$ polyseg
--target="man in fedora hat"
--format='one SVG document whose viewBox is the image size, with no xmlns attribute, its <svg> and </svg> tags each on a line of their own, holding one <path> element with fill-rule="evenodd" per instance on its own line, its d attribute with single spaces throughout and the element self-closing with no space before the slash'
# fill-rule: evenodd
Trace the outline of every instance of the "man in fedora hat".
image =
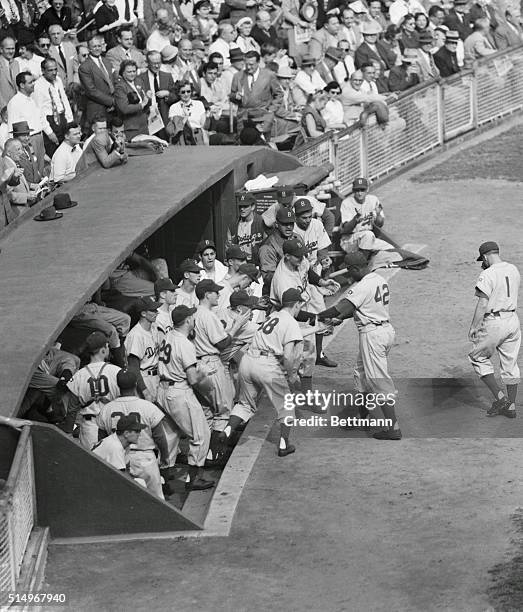
<svg viewBox="0 0 523 612">
<path fill-rule="evenodd" d="M 304 107 L 307 103 L 308 96 L 324 89 L 326 84 L 316 69 L 316 60 L 311 55 L 307 54 L 303 56 L 300 69 L 297 73 L 294 82 L 293 95 L 298 105 Z"/>
<path fill-rule="evenodd" d="M 283 97 L 279 107 L 275 110 L 274 129 L 274 135 L 279 136 L 285 134 L 291 134 L 299 131 L 299 124 L 302 115 L 301 110 L 302 106 L 295 95 L 296 89 L 294 86 L 294 75 L 292 70 L 286 65 L 280 65 L 276 74 L 279 83 L 283 93 Z"/>
<path fill-rule="evenodd" d="M 460 39 L 458 31 L 449 30 L 446 34 L 445 43 L 434 55 L 434 61 L 440 72 L 440 76 L 444 78 L 460 72 L 460 68 L 457 57 L 457 49 Z"/>
<path fill-rule="evenodd" d="M 27 121 L 23 121 L 13 123 L 12 130 L 12 137 L 20 141 L 23 147 L 23 153 L 18 163 L 23 169 L 26 180 L 30 183 L 39 183 L 44 178 L 40 171 L 40 164 L 43 168 L 43 156 L 41 161 L 41 165 L 31 142 L 30 129 Z M 42 142 L 42 153 L 44 152 Z"/>
<path fill-rule="evenodd" d="M 453 6 L 449 11 L 444 21 L 444 25 L 448 27 L 450 30 L 457 31 L 462 41 L 463 41 L 472 33 L 472 28 L 467 14 L 469 1 L 467 0 L 453 0 Z"/>
<path fill-rule="evenodd" d="M 311 40 L 309 44 L 309 54 L 318 61 L 324 57 L 327 49 L 330 47 L 336 48 L 338 40 L 338 34 L 340 27 L 340 23 L 338 15 L 330 14 L 326 16 L 324 25 L 311 36 Z"/>
<path fill-rule="evenodd" d="M 322 60 L 320 60 L 316 66 L 316 70 L 325 83 L 327 84 L 335 80 L 334 69 L 343 58 L 343 56 L 339 49 L 335 47 L 329 47 L 325 50 L 325 54 Z"/>
<path fill-rule="evenodd" d="M 374 21 L 368 21 L 362 24 L 361 30 L 364 41 L 356 50 L 354 59 L 355 67 L 359 70 L 365 64 L 376 60 L 380 62 L 383 72 L 388 71 L 394 65 L 395 59 L 382 44 L 378 39 L 382 31 L 381 25 Z"/>
<path fill-rule="evenodd" d="M 19 163 L 21 158 L 24 154 L 23 145 L 19 140 L 11 138 L 6 141 L 4 148 L 4 156 L 7 168 L 12 168 L 17 176 L 19 180 L 17 185 L 7 187 L 7 194 L 12 205 L 17 206 L 26 207 L 36 203 L 39 198 L 38 184 L 28 183 L 24 175 L 24 172 Z"/>
<path fill-rule="evenodd" d="M 419 78 L 421 82 L 438 78 L 440 75 L 439 70 L 436 65 L 432 53 L 432 49 L 434 45 L 433 35 L 427 31 L 420 34 L 419 39 L 420 48 L 417 49 L 418 55 L 418 60 L 417 64 L 419 72 Z"/>
<path fill-rule="evenodd" d="M 162 62 L 161 67 L 161 71 L 170 74 L 174 81 L 174 75 L 176 71 L 174 64 L 178 54 L 178 48 L 172 45 L 168 45 L 162 49 L 161 54 L 161 58 Z"/>
<path fill-rule="evenodd" d="M 496 52 L 496 50 L 488 39 L 490 24 L 488 18 L 480 18 L 475 22 L 473 32 L 465 39 L 464 44 L 465 57 L 473 61 L 480 59 Z"/>
<path fill-rule="evenodd" d="M 419 79 L 417 66 L 418 54 L 416 49 L 412 49 L 406 48 L 403 53 L 401 65 L 392 67 L 389 74 L 388 85 L 391 92 L 398 92 L 407 90 L 409 88 L 419 84 Z"/>
</svg>

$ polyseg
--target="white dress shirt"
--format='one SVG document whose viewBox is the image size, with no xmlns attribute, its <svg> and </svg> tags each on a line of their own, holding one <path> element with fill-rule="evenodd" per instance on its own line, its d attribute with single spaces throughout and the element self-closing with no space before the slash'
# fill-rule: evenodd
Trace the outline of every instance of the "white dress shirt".
<svg viewBox="0 0 523 612">
<path fill-rule="evenodd" d="M 337 82 L 338 82 L 342 88 L 347 81 L 355 70 L 354 59 L 348 54 L 344 59 L 344 60 L 339 62 L 334 67 L 332 72 Z"/>
<path fill-rule="evenodd" d="M 344 123 L 344 111 L 343 106 L 340 100 L 333 99 L 328 101 L 325 106 L 321 113 L 326 122 L 327 128 L 343 125 Z"/>
<path fill-rule="evenodd" d="M 161 52 L 166 46 L 171 44 L 171 40 L 169 36 L 162 33 L 157 29 L 155 29 L 148 38 L 146 45 L 147 51 L 156 51 Z"/>
<path fill-rule="evenodd" d="M 58 75 L 52 83 L 42 76 L 35 83 L 33 97 L 36 103 L 45 117 L 53 115 L 53 101 L 58 113 L 65 113 L 66 122 L 73 122 L 73 114 L 61 79 Z"/>
<path fill-rule="evenodd" d="M 389 6 L 389 18 L 392 24 L 397 25 L 401 22 L 405 15 L 410 14 L 414 15 L 419 12 L 427 15 L 427 12 L 421 3 L 416 0 L 396 0 Z"/>
<path fill-rule="evenodd" d="M 76 175 L 76 165 L 83 152 L 81 145 L 77 145 L 73 148 L 70 144 L 64 141 L 60 145 L 56 150 L 51 160 L 51 165 L 50 180 L 55 182 L 72 180 Z"/>
<path fill-rule="evenodd" d="M 326 84 L 321 77 L 319 73 L 315 69 L 310 77 L 306 72 L 303 71 L 303 70 L 299 70 L 295 78 L 295 85 L 299 87 L 307 95 L 314 93 L 325 88 Z"/>
<path fill-rule="evenodd" d="M 47 120 L 45 115 L 39 107 L 34 99 L 34 95 L 29 97 L 19 91 L 7 104 L 8 122 L 8 126 L 9 132 L 12 132 L 12 125 L 17 122 L 24 121 L 28 123 L 32 135 L 39 133 L 43 131 L 48 135 L 52 134 L 52 130 Z"/>
<path fill-rule="evenodd" d="M 170 119 L 176 116 L 181 117 L 187 117 L 189 125 L 192 129 L 202 129 L 206 119 L 206 111 L 202 102 L 198 100 L 191 100 L 190 105 L 185 105 L 180 101 L 170 106 L 169 113 L 169 117 Z"/>
<path fill-rule="evenodd" d="M 27 71 L 31 72 L 31 74 L 37 78 L 41 76 L 41 63 L 44 58 L 38 55 L 34 54 L 31 59 L 26 59 L 19 57 L 16 58 L 20 68 L 20 72 Z"/>
<path fill-rule="evenodd" d="M 224 59 L 224 67 L 226 68 L 230 66 L 230 59 L 229 55 L 230 49 L 238 47 L 237 43 L 228 43 L 221 38 L 218 38 L 210 45 L 208 53 L 210 55 L 215 52 L 219 52 Z"/>
<path fill-rule="evenodd" d="M 378 93 L 377 86 L 375 82 L 371 82 L 364 80 L 361 86 L 360 91 L 363 93 L 370 94 L 374 94 L 378 95 Z"/>
</svg>

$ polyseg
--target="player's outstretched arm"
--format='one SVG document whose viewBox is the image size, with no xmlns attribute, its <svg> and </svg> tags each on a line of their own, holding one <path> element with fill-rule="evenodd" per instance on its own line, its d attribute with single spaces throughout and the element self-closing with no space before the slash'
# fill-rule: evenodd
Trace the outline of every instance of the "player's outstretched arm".
<svg viewBox="0 0 523 612">
<path fill-rule="evenodd" d="M 473 343 L 477 340 L 479 332 L 483 325 L 483 319 L 488 307 L 488 297 L 483 295 L 478 297 L 478 300 L 471 325 L 469 331 L 468 337 Z"/>
<path fill-rule="evenodd" d="M 353 317 L 356 309 L 354 305 L 350 301 L 346 299 L 342 299 L 335 305 L 319 313 L 317 316 L 319 320 L 333 319 L 345 319 Z"/>
</svg>

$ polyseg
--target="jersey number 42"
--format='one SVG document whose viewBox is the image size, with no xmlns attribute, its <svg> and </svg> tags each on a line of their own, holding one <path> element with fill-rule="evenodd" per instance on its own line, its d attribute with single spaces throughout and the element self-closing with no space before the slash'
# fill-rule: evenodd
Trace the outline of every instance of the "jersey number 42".
<svg viewBox="0 0 523 612">
<path fill-rule="evenodd" d="M 389 288 L 387 284 L 386 283 L 382 285 L 381 290 L 379 286 L 376 289 L 375 295 L 374 297 L 376 303 L 380 302 L 384 305 L 388 305 L 389 303 Z"/>
</svg>

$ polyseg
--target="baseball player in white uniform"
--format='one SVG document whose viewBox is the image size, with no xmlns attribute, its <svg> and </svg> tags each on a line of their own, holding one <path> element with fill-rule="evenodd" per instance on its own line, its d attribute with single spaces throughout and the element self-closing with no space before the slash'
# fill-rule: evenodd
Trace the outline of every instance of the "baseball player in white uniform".
<svg viewBox="0 0 523 612">
<path fill-rule="evenodd" d="M 176 289 L 176 305 L 185 305 L 190 308 L 196 307 L 199 305 L 199 301 L 195 293 L 195 288 L 201 278 L 201 269 L 196 261 L 192 259 L 185 259 L 180 265 L 179 270 L 182 275 L 182 279 L 179 285 Z"/>
<path fill-rule="evenodd" d="M 299 325 L 295 319 L 303 305 L 304 301 L 300 291 L 294 287 L 283 292 L 281 299 L 282 310 L 273 312 L 256 332 L 250 345 L 240 363 L 238 375 L 239 385 L 239 401 L 233 408 L 228 424 L 220 436 L 225 441 L 239 425 L 250 420 L 256 411 L 262 391 L 264 391 L 276 412 L 280 425 L 280 436 L 278 454 L 282 458 L 295 452 L 295 447 L 289 443 L 289 434 L 290 428 L 285 422 L 285 417 L 294 417 L 294 409 L 285 409 L 285 396 L 290 393 L 290 386 L 294 387 L 299 384 L 298 368 L 302 358 L 303 335 Z"/>
<path fill-rule="evenodd" d="M 158 373 L 158 342 L 152 328 L 157 318 L 159 303 L 149 298 L 144 298 L 136 302 L 136 307 L 140 314 L 140 318 L 138 322 L 130 331 L 125 340 L 125 346 L 128 363 L 128 369 L 133 371 L 137 374 L 138 388 L 145 399 L 151 402 L 156 400 L 159 380 Z"/>
<path fill-rule="evenodd" d="M 172 313 L 173 329 L 166 338 L 166 350 L 164 356 L 160 356 L 159 369 L 161 379 L 158 400 L 163 409 L 169 414 L 181 431 L 189 438 L 187 490 L 203 490 L 213 486 L 214 482 L 201 478 L 201 472 L 208 453 L 211 433 L 202 407 L 193 391 L 193 386 L 200 384 L 205 377 L 198 369 L 196 351 L 193 343 L 188 339 L 194 328 L 194 315 L 196 309 L 183 305 L 175 307 Z"/>
<path fill-rule="evenodd" d="M 345 250 L 354 250 L 358 249 L 372 251 L 392 249 L 390 244 L 377 238 L 372 230 L 374 226 L 381 228 L 385 219 L 382 204 L 376 196 L 368 193 L 369 184 L 367 179 L 361 177 L 354 180 L 352 187 L 352 194 L 343 200 L 340 206 L 341 222 L 341 232 L 346 243 Z"/>
<path fill-rule="evenodd" d="M 475 289 L 478 300 L 469 332 L 469 338 L 474 345 L 469 357 L 474 370 L 493 394 L 495 400 L 486 415 L 490 417 L 501 415 L 511 418 L 516 418 L 515 404 L 520 376 L 520 372 L 517 361 L 521 342 L 521 333 L 519 319 L 517 313 L 517 304 L 520 281 L 520 273 L 514 265 L 501 259 L 497 243 L 490 241 L 480 245 L 478 261 L 482 261 L 483 270 L 476 283 Z M 496 381 L 491 358 L 497 352 L 500 362 L 500 376 L 506 388 L 506 394 Z"/>
<path fill-rule="evenodd" d="M 171 311 L 176 303 L 176 287 L 170 278 L 163 278 L 156 281 L 154 285 L 156 299 L 160 304 L 157 313 L 156 319 L 152 326 L 152 334 L 156 337 L 160 350 L 163 339 L 172 329 Z"/>
<path fill-rule="evenodd" d="M 136 478 L 141 478 L 146 484 L 147 489 L 162 499 L 164 498 L 158 461 L 155 452 L 158 448 L 162 462 L 167 464 L 168 458 L 167 440 L 161 424 L 165 416 L 156 405 L 137 396 L 137 376 L 132 370 L 121 370 L 117 376 L 117 381 L 120 391 L 120 397 L 104 405 L 97 417 L 97 424 L 100 431 L 99 437 L 111 435 L 117 428 L 118 423 L 122 417 L 133 418 L 143 426 L 137 441 L 131 444 L 127 451 L 131 475 Z"/>
<path fill-rule="evenodd" d="M 98 427 L 95 420 L 103 405 L 111 401 L 119 396 L 119 389 L 116 378 L 120 368 L 107 362 L 110 352 L 107 337 L 104 333 L 97 331 L 90 334 L 85 342 L 86 350 L 90 357 L 90 363 L 79 370 L 73 376 L 67 383 L 67 387 L 73 396 L 68 408 L 74 413 L 78 412 L 80 420 L 79 429 L 79 441 L 83 447 L 91 450 L 98 441 Z"/>
<path fill-rule="evenodd" d="M 355 282 L 350 287 L 342 300 L 332 307 L 319 314 L 318 319 L 323 320 L 331 318 L 337 320 L 353 317 L 359 333 L 359 351 L 354 373 L 356 392 L 361 393 L 383 394 L 392 399 L 382 406 L 383 416 L 391 421 L 393 427 L 374 434 L 373 437 L 380 440 L 400 440 L 402 436 L 396 416 L 394 406 L 397 393 L 394 383 L 388 372 L 387 358 L 395 338 L 395 331 L 390 323 L 389 308 L 390 291 L 386 280 L 376 272 L 370 272 L 366 258 L 361 252 L 354 252 L 346 255 L 345 260 L 348 276 Z"/>
<path fill-rule="evenodd" d="M 212 370 L 209 379 L 211 386 L 211 400 L 212 406 L 206 410 L 206 415 L 211 431 L 211 439 L 208 457 L 209 463 L 219 461 L 220 447 L 218 433 L 224 429 L 227 423 L 234 399 L 234 388 L 231 378 L 227 375 L 223 364 L 220 359 L 220 353 L 232 343 L 233 339 L 251 314 L 247 313 L 237 319 L 229 333 L 226 332 L 221 321 L 213 310 L 218 305 L 219 293 L 222 287 L 209 279 L 203 279 L 196 287 L 196 294 L 200 301 L 199 306 L 194 316 L 195 324 L 195 331 L 194 343 L 197 357 L 201 366 Z"/>
<path fill-rule="evenodd" d="M 239 267 L 237 271 L 230 275 L 228 279 L 224 279 L 221 283 L 222 289 L 219 293 L 218 305 L 216 311 L 218 315 L 226 309 L 229 305 L 229 298 L 236 290 L 246 290 L 252 283 L 256 283 L 262 274 L 255 265 L 251 263 L 242 263 Z"/>
</svg>

